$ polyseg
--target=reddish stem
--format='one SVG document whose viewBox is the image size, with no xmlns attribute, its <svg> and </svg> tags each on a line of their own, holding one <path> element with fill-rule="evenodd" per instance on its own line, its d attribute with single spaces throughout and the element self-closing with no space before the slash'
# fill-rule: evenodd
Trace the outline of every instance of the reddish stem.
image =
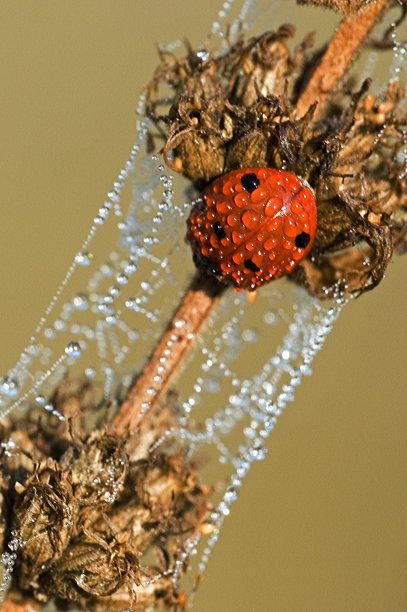
<svg viewBox="0 0 407 612">
<path fill-rule="evenodd" d="M 21 600 L 18 594 L 9 593 L 6 600 L 2 603 L 1 610 L 3 612 L 38 612 L 40 608 L 40 604 L 33 600 L 26 600 L 28 599 Z M 15 599 L 13 598 L 15 594 Z"/>
<path fill-rule="evenodd" d="M 297 114 L 302 117 L 316 100 L 318 104 L 314 118 L 321 115 L 327 97 L 336 87 L 339 80 L 343 77 L 357 53 L 360 46 L 387 4 L 387 0 L 377 0 L 376 2 L 368 6 L 363 12 L 345 17 L 335 35 L 332 39 L 320 63 L 314 72 L 306 88 L 297 103 Z"/>
<path fill-rule="evenodd" d="M 202 327 L 207 321 L 218 302 L 225 288 L 216 281 L 197 274 L 193 280 L 181 304 L 142 373 L 137 380 L 113 421 L 111 431 L 121 435 L 133 432 L 139 424 L 146 409 L 150 409 L 160 403 L 193 345 Z"/>
</svg>

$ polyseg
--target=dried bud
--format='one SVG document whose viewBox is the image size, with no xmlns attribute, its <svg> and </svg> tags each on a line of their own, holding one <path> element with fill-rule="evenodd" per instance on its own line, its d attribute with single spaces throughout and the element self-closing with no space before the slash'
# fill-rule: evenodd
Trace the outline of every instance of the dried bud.
<svg viewBox="0 0 407 612">
<path fill-rule="evenodd" d="M 214 118 L 216 113 L 215 102 L 211 104 L 205 104 L 203 108 L 198 110 L 184 97 L 179 100 L 175 114 L 176 118 L 170 128 L 163 152 L 166 163 L 175 171 L 181 172 L 193 180 L 203 179 L 208 180 L 221 172 L 224 166 L 224 147 L 223 136 Z"/>
<path fill-rule="evenodd" d="M 69 473 L 61 471 L 56 463 L 50 459 L 43 464 L 39 465 L 35 473 L 24 484 L 24 491 L 17 503 L 14 524 L 22 540 L 25 544 L 20 559 L 21 585 L 24 590 L 38 587 L 39 575 L 59 558 L 68 542 L 72 528 L 74 516 L 78 509 L 70 481 Z"/>
<path fill-rule="evenodd" d="M 258 158 L 262 150 L 266 154 L 265 144 L 247 133 L 246 117 L 242 110 L 252 108 L 252 124 L 269 119 L 273 113 L 269 97 L 283 96 L 292 91 L 305 50 L 311 43 L 311 37 L 307 37 L 293 57 L 284 42 L 295 34 L 294 26 L 284 25 L 276 32 L 268 32 L 259 37 L 246 42 L 242 39 L 230 48 L 229 53 L 218 58 L 214 58 L 201 50 L 194 53 L 190 49 L 186 58 L 180 59 L 169 53 L 162 54 L 162 62 L 147 89 L 148 113 L 157 121 L 164 121 L 168 126 L 168 133 L 163 151 L 165 161 L 174 170 L 183 174 L 199 185 L 210 180 L 226 171 L 234 161 L 235 153 L 232 149 L 238 139 L 244 149 L 254 147 L 256 151 L 248 150 L 245 163 Z M 159 87 L 171 86 L 173 103 L 165 117 L 157 113 L 162 96 Z M 259 106 L 259 99 L 265 100 Z"/>
<path fill-rule="evenodd" d="M 295 28 L 290 25 L 282 25 L 277 32 L 268 32 L 256 39 L 251 40 L 247 45 L 240 41 L 241 49 L 236 45 L 235 54 L 239 54 L 238 70 L 234 76 L 235 82 L 231 82 L 231 89 L 228 99 L 234 103 L 248 107 L 257 101 L 260 94 L 265 97 L 269 95 L 283 95 L 286 85 L 285 79 L 292 69 L 292 61 L 287 47 L 284 41 L 294 36 Z"/>
</svg>

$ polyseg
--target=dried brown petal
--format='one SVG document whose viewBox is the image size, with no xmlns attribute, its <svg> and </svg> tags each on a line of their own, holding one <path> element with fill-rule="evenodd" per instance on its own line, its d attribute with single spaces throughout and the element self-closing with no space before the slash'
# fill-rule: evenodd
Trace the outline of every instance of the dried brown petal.
<svg viewBox="0 0 407 612">
<path fill-rule="evenodd" d="M 46 588 L 58 598 L 74 601 L 88 600 L 89 596 L 106 597 L 114 593 L 126 582 L 134 580 L 134 576 L 138 569 L 137 559 L 128 552 L 121 552 L 114 544 L 110 547 L 102 540 L 98 540 L 87 533 L 80 542 L 74 542 L 66 549 L 65 553 L 53 567 L 53 571 L 48 574 L 49 583 Z"/>
<path fill-rule="evenodd" d="M 241 43 L 241 49 L 236 48 L 235 53 L 239 52 L 239 61 L 234 75 L 231 79 L 228 88 L 228 98 L 231 103 L 248 107 L 257 101 L 259 94 L 265 97 L 272 95 L 276 96 L 283 95 L 286 89 L 286 77 L 291 73 L 291 59 L 289 51 L 284 41 L 294 36 L 295 28 L 290 25 L 284 25 L 276 32 L 270 32 L 250 41 L 245 45 Z"/>
<path fill-rule="evenodd" d="M 24 544 L 20 558 L 20 582 L 23 589 L 37 586 L 40 574 L 60 557 L 69 540 L 75 514 L 78 508 L 74 497 L 69 473 L 60 470 L 56 462 L 49 459 L 43 464 L 39 465 L 35 473 L 24 484 L 24 491 L 18 500 L 15 512 L 14 525 Z"/>
</svg>

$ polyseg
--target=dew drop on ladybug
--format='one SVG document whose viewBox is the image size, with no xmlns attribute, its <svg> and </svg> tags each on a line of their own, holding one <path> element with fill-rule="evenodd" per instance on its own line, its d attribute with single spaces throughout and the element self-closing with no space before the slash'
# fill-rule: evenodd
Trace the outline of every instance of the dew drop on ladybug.
<svg viewBox="0 0 407 612">
<path fill-rule="evenodd" d="M 254 290 L 264 284 L 291 272 L 310 251 L 315 235 L 317 220 L 316 204 L 313 192 L 301 179 L 285 171 L 268 168 L 251 168 L 232 171 L 216 179 L 204 190 L 203 195 L 194 206 L 187 221 L 187 239 L 192 247 L 197 265 L 217 277 L 220 281 L 240 289 Z"/>
</svg>

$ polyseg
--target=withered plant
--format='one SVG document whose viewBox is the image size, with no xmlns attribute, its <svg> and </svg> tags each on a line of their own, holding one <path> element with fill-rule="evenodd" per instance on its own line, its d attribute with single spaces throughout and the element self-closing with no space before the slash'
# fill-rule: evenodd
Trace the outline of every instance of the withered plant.
<svg viewBox="0 0 407 612">
<path fill-rule="evenodd" d="M 59 609 L 73 607 L 86 610 L 174 610 L 187 608 L 188 595 L 179 584 L 187 570 L 194 545 L 201 536 L 217 535 L 221 524 L 214 513 L 216 487 L 206 485 L 200 467 L 205 461 L 192 456 L 182 437 L 201 435 L 200 425 L 183 420 L 183 408 L 170 386 L 209 316 L 219 303 L 227 287 L 199 270 L 174 316 L 141 373 L 135 372 L 133 383 L 100 406 L 106 418 L 94 428 L 88 417 L 100 400 L 92 382 L 67 377 L 59 384 L 50 400 L 55 418 L 45 420 L 40 409 L 32 408 L 23 422 L 9 414 L 2 426 L 3 449 L 0 475 L 2 512 L 0 522 L 0 541 L 4 560 L 12 570 L 12 587 L 2 608 L 10 612 L 38 610 L 53 599 Z M 314 49 L 312 34 L 291 48 L 296 28 L 288 24 L 249 39 L 241 31 L 220 54 L 188 47 L 185 57 L 161 49 L 161 61 L 146 91 L 146 111 L 152 122 L 147 135 L 154 151 L 160 150 L 169 169 L 185 176 L 196 194 L 216 177 L 238 168 L 267 166 L 287 170 L 305 179 L 315 192 L 318 209 L 318 229 L 313 249 L 290 279 L 318 298 L 361 294 L 380 283 L 392 254 L 406 251 L 407 211 L 407 172 L 401 153 L 406 144 L 407 117 L 402 105 L 405 90 L 395 77 L 381 93 L 371 93 L 372 79 L 357 84 L 347 71 L 377 20 L 398 2 L 382 1 L 336 1 L 318 2 L 345 12 L 341 26 L 326 49 Z M 370 44 L 387 47 L 387 38 Z"/>
</svg>

